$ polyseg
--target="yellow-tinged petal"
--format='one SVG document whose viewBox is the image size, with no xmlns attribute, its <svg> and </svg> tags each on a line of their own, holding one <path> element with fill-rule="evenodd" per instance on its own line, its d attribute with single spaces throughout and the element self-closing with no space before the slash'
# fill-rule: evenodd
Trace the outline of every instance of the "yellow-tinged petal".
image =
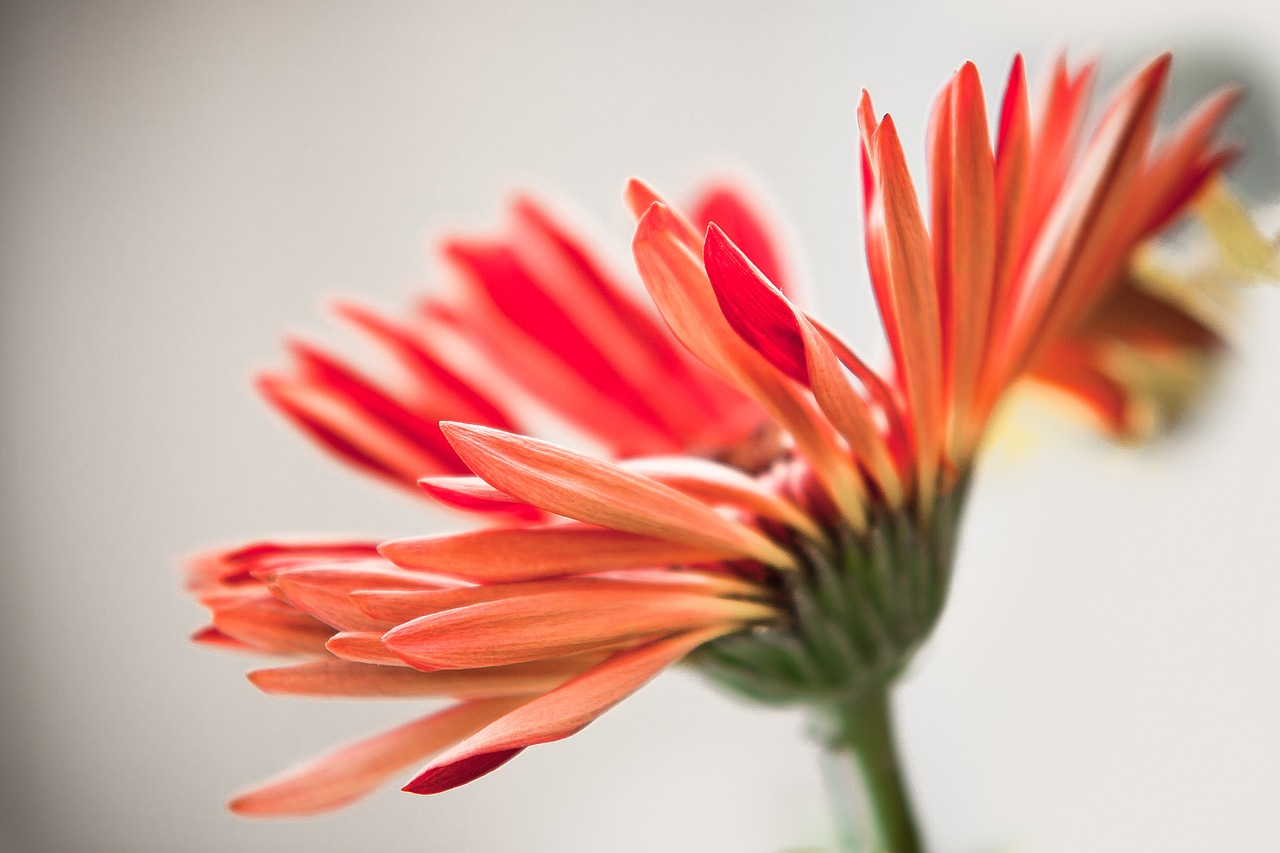
<svg viewBox="0 0 1280 853">
<path fill-rule="evenodd" d="M 1249 214 L 1221 179 L 1212 183 L 1201 196 L 1194 209 L 1214 240 L 1224 261 L 1237 274 L 1253 281 L 1280 280 L 1280 235 L 1269 240 L 1259 229 Z"/>
</svg>

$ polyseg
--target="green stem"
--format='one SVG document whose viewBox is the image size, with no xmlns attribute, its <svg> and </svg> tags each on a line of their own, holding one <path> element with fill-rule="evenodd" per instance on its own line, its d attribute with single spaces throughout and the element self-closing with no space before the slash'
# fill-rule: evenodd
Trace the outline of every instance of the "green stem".
<svg viewBox="0 0 1280 853">
<path fill-rule="evenodd" d="M 891 716 L 886 693 L 878 690 L 854 705 L 829 709 L 826 721 L 828 735 L 825 739 L 824 772 L 836 819 L 840 848 L 847 853 L 921 853 L 922 847 L 901 773 L 893 736 Z"/>
</svg>

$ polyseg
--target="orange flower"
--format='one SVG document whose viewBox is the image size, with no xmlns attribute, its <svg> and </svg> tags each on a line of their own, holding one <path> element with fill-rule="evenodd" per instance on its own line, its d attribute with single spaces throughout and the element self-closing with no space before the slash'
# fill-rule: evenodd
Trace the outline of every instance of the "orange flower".
<svg viewBox="0 0 1280 853">
<path fill-rule="evenodd" d="M 427 492 L 450 505 L 513 512 L 528 524 L 381 544 L 265 546 L 204 557 L 192 567 L 192 589 L 214 615 L 208 642 L 309 657 L 296 665 L 250 673 L 263 691 L 301 695 L 454 697 L 459 704 L 322 758 L 235 800 L 232 808 L 246 814 L 306 813 L 343 805 L 407 766 L 439 754 L 405 790 L 432 794 L 486 774 L 527 747 L 573 734 L 668 665 L 687 657 L 713 677 L 756 699 L 836 709 L 882 694 L 928 635 L 945 602 L 957 522 L 975 453 L 993 411 L 1011 385 L 1028 376 L 1068 387 L 1127 429 L 1123 387 L 1101 386 L 1091 348 L 1116 343 L 1211 348 L 1217 342 L 1169 303 L 1155 304 L 1134 287 L 1128 268 L 1136 250 L 1180 214 L 1232 156 L 1212 141 L 1234 95 L 1213 96 L 1161 145 L 1154 144 L 1155 111 L 1170 60 L 1161 56 L 1118 89 L 1077 157 L 1091 71 L 1055 70 L 1047 98 L 1033 121 L 1020 58 L 1014 62 L 993 146 L 978 71 L 967 64 L 943 87 L 929 130 L 930 206 L 921 209 L 892 118 L 877 119 L 867 96 L 860 105 L 868 264 L 893 359 L 881 375 L 783 293 L 776 251 L 737 197 L 724 192 L 690 219 L 634 180 L 625 195 L 638 220 L 632 249 L 640 275 L 671 335 L 648 317 L 538 205 L 517 201 L 512 236 L 500 241 L 450 241 L 445 253 L 468 275 L 462 305 L 430 302 L 416 331 L 349 306 L 340 310 L 418 372 L 411 390 L 398 397 L 308 347 L 297 347 L 299 371 L 263 380 L 272 402 L 347 459 L 399 482 L 422 481 Z M 526 392 L 543 400 L 625 460 L 610 462 L 513 433 L 515 417 L 480 393 L 427 342 L 445 329 L 466 340 Z M 782 437 L 761 460 L 760 430 Z M 440 422 L 458 413 L 482 425 Z"/>
</svg>

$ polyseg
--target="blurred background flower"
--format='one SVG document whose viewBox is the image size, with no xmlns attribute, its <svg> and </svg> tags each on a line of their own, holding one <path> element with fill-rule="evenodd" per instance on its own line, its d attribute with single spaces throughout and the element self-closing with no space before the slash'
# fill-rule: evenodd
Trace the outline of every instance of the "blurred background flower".
<svg viewBox="0 0 1280 853">
<path fill-rule="evenodd" d="M 926 9 L 661 4 L 609 9 L 587 4 L 542 5 L 226 6 L 8 4 L 0 14 L 5 384 L 5 541 L 12 544 L 0 637 L 5 641 L 1 845 L 17 850 L 252 849 L 565 850 L 567 819 L 579 850 L 771 850 L 827 834 L 820 784 L 794 716 L 746 711 L 678 676 L 665 678 L 575 740 L 435 802 L 389 796 L 313 824 L 244 825 L 222 813 L 221 796 L 246 778 L 245 754 L 260 756 L 263 776 L 278 760 L 397 720 L 396 708 L 310 707 L 226 689 L 242 667 L 174 642 L 198 620 L 163 569 L 178 551 L 261 527 L 414 535 L 447 519 L 317 461 L 286 429 L 272 431 L 243 377 L 275 358 L 277 329 L 312 313 L 318 294 L 356 291 L 393 304 L 421 289 L 424 234 L 447 223 L 482 222 L 511 181 L 541 175 L 609 217 L 604 245 L 623 245 L 630 229 L 614 188 L 631 172 L 673 187 L 728 159 L 766 178 L 804 237 L 811 299 L 855 343 L 876 340 L 861 254 L 853 108 L 864 85 L 885 105 L 923 104 L 965 58 L 998 69 L 1020 48 L 1036 68 L 1057 47 L 1105 48 L 1112 74 L 1167 46 L 1180 51 L 1173 94 L 1190 98 L 1230 78 L 1252 86 L 1234 130 L 1253 148 L 1240 191 L 1259 201 L 1275 190 L 1274 85 L 1280 74 L 1264 4 L 1226 1 L 1203 6 L 1086 4 L 1041 8 L 991 3 Z M 1280 592 L 1267 540 L 1279 413 L 1270 376 L 1280 352 L 1276 305 L 1257 299 L 1241 317 L 1238 365 L 1182 438 L 1136 456 L 1099 450 L 1082 430 L 1012 465 L 992 464 L 977 485 L 951 607 L 925 669 L 907 683 L 900 701 L 911 776 L 939 849 L 1114 850 L 1276 846 L 1268 783 L 1278 763 L 1275 604 Z M 904 140 L 923 139 L 923 114 L 897 108 Z"/>
</svg>

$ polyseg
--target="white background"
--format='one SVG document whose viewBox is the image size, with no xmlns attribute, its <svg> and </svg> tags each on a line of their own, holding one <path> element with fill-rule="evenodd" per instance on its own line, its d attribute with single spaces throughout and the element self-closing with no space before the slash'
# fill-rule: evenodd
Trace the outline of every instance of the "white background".
<svg viewBox="0 0 1280 853">
<path fill-rule="evenodd" d="M 871 347 L 877 333 L 860 254 L 853 106 L 864 85 L 897 120 L 919 164 L 925 111 L 944 76 L 972 57 L 997 91 L 1015 49 L 1041 69 L 1054 48 L 1102 52 L 1117 70 L 1168 46 L 1181 55 L 1180 100 L 1233 73 L 1257 86 L 1242 126 L 1262 157 L 1244 181 L 1260 197 L 1277 190 L 1273 116 L 1280 73 L 1280 13 L 1263 1 L 1069 3 L 790 3 L 8 3 L 0 15 L 0 327 L 4 567 L 0 604 L 0 847 L 14 851 L 771 851 L 823 843 L 828 829 L 819 778 L 797 715 L 740 707 L 686 674 L 668 674 L 568 742 L 537 748 L 477 784 L 431 799 L 388 791 L 336 816 L 298 822 L 249 822 L 223 812 L 229 792 L 323 748 L 415 713 L 413 706 L 308 702 L 260 696 L 240 677 L 248 662 L 186 644 L 202 614 L 179 593 L 178 558 L 196 548 L 275 532 L 346 531 L 393 538 L 462 523 L 333 465 L 271 416 L 247 386 L 252 369 L 278 360 L 285 328 L 323 330 L 320 298 L 350 291 L 393 306 L 428 288 L 434 268 L 426 238 L 444 225 L 486 225 L 512 181 L 556 185 L 594 215 L 624 263 L 628 229 L 618 193 L 631 173 L 679 196 L 707 168 L 743 163 L 771 189 L 802 243 L 814 302 L 831 323 Z M 1030 446 L 993 454 L 973 499 L 953 597 L 939 632 L 898 696 L 909 773 L 934 851 L 1280 850 L 1275 794 L 1280 765 L 1280 573 L 1277 568 L 1280 292 L 1249 293 L 1234 362 L 1194 427 L 1151 450 L 1120 449 L 1044 418 Z"/>
</svg>

